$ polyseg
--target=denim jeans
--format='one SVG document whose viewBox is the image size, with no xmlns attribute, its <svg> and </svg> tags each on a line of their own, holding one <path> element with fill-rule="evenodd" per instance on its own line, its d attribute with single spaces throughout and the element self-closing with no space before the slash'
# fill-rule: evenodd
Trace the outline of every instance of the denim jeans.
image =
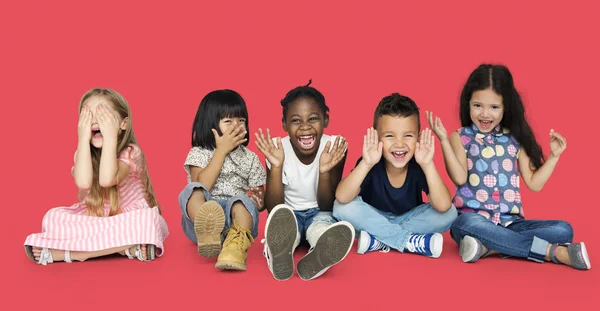
<svg viewBox="0 0 600 311">
<path fill-rule="evenodd" d="M 331 225 L 337 222 L 332 216 L 331 212 L 320 211 L 317 207 L 311 209 L 298 211 L 294 210 L 295 215 L 298 223 L 298 230 L 300 234 L 300 240 L 296 241 L 296 246 L 307 241 L 310 246 L 314 246 L 322 233 Z"/>
<path fill-rule="evenodd" d="M 225 225 L 223 229 L 223 232 L 230 228 L 233 222 L 231 215 L 231 209 L 234 203 L 240 201 L 245 207 L 250 214 L 253 220 L 253 227 L 251 230 L 252 235 L 255 239 L 258 235 L 259 213 L 253 201 L 247 195 L 241 195 L 230 198 L 226 200 L 222 199 L 213 199 L 205 186 L 197 182 L 193 182 L 186 185 L 179 195 L 179 204 L 182 215 L 182 228 L 187 238 L 192 242 L 197 243 L 197 238 L 195 234 L 193 221 L 189 216 L 187 212 L 187 204 L 194 190 L 202 190 L 206 201 L 213 200 L 217 202 L 223 208 L 225 215 Z"/>
<path fill-rule="evenodd" d="M 359 237 L 360 231 L 366 231 L 384 244 L 403 252 L 406 244 L 412 234 L 441 233 L 448 230 L 457 216 L 456 208 L 453 206 L 448 211 L 441 213 L 434 209 L 430 204 L 426 203 L 416 207 L 406 213 L 399 215 L 381 211 L 364 202 L 360 196 L 350 202 L 345 204 L 340 203 L 336 200 L 334 203 L 333 216 L 340 221 L 347 221 L 353 225 L 357 231 L 355 236 Z"/>
<path fill-rule="evenodd" d="M 476 213 L 469 212 L 463 214 L 458 217 L 452 226 L 451 231 L 451 236 L 459 246 L 460 242 L 464 236 L 468 235 L 477 239 L 488 249 L 496 251 L 506 256 L 525 258 L 538 262 L 543 262 L 546 254 L 546 250 L 549 244 L 560 243 L 572 243 L 573 235 L 573 230 L 570 224 L 564 221 L 554 221 L 528 220 L 520 219 L 515 221 L 506 227 L 500 225 L 496 225 L 486 218 Z"/>
</svg>

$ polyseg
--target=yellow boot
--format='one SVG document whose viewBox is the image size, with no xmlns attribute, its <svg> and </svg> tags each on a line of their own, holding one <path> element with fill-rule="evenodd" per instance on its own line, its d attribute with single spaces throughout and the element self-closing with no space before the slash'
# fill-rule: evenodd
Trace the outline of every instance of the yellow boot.
<svg viewBox="0 0 600 311">
<path fill-rule="evenodd" d="M 215 267 L 219 269 L 228 270 L 246 270 L 246 263 L 248 252 L 247 250 L 254 241 L 250 230 L 241 227 L 234 223 L 227 231 L 227 235 Z"/>
</svg>

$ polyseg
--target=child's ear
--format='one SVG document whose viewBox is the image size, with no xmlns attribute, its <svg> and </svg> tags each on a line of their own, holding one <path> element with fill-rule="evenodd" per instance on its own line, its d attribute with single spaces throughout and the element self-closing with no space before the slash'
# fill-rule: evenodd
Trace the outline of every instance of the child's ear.
<svg viewBox="0 0 600 311">
<path fill-rule="evenodd" d="M 283 130 L 287 133 L 288 132 L 287 128 L 287 124 L 284 117 L 282 117 L 282 126 Z"/>
<path fill-rule="evenodd" d="M 326 114 L 324 116 L 324 128 L 327 128 L 329 121 L 329 116 L 330 115 Z"/>
<path fill-rule="evenodd" d="M 120 125 L 120 129 L 122 130 L 126 130 L 127 128 L 127 126 L 129 122 L 129 118 L 127 117 L 124 119 L 123 120 Z"/>
</svg>

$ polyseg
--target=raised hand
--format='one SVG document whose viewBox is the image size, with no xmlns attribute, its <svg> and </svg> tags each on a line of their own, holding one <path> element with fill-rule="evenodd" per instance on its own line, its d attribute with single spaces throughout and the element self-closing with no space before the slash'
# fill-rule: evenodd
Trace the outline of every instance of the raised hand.
<svg viewBox="0 0 600 311">
<path fill-rule="evenodd" d="M 262 187 L 253 187 L 251 188 L 250 188 L 247 194 L 250 199 L 255 203 L 255 205 L 259 211 L 263 209 L 264 205 L 264 188 Z"/>
<path fill-rule="evenodd" d="M 419 138 L 419 142 L 417 142 L 415 154 L 415 159 L 418 164 L 422 166 L 432 163 L 433 159 L 435 146 L 434 139 L 431 129 L 427 128 L 421 132 L 421 134 Z"/>
<path fill-rule="evenodd" d="M 243 143 L 248 140 L 245 137 L 247 132 L 246 129 L 245 124 L 238 124 L 238 126 L 228 129 L 223 135 L 219 135 L 215 129 L 211 129 L 215 138 L 216 149 L 221 150 L 227 154 Z"/>
<path fill-rule="evenodd" d="M 319 161 L 319 172 L 324 173 L 328 172 L 336 166 L 344 157 L 347 150 L 348 144 L 342 136 L 341 140 L 339 134 L 334 141 L 333 149 L 331 146 L 331 141 L 327 142 L 321 155 Z"/>
<path fill-rule="evenodd" d="M 269 129 L 267 129 L 267 138 L 265 138 L 262 129 L 259 128 L 260 136 L 257 132 L 255 135 L 257 139 L 256 144 L 259 150 L 265 157 L 270 163 L 272 167 L 276 167 L 278 168 L 282 167 L 285 158 L 284 153 L 283 147 L 281 142 L 281 138 L 277 137 L 277 147 L 273 142 Z"/>
<path fill-rule="evenodd" d="M 433 112 L 426 111 L 426 113 L 429 125 L 440 141 L 443 141 L 448 138 L 448 134 L 447 131 L 443 125 L 441 120 L 439 117 L 433 118 Z"/>
<path fill-rule="evenodd" d="M 99 128 L 103 138 L 106 139 L 117 139 L 119 130 L 119 120 L 115 114 L 110 111 L 108 107 L 104 104 L 99 104 L 97 107 L 97 112 L 96 116 L 98 123 Z"/>
<path fill-rule="evenodd" d="M 550 134 L 550 145 L 551 155 L 558 158 L 565 150 L 567 146 L 567 142 L 565 138 L 563 136 L 551 129 Z"/>
<path fill-rule="evenodd" d="M 383 146 L 383 142 L 380 142 L 377 132 L 374 128 L 369 128 L 366 135 L 364 137 L 362 155 L 362 160 L 370 167 L 374 166 L 380 161 L 382 154 Z"/>
<path fill-rule="evenodd" d="M 91 126 L 92 114 L 90 110 L 87 106 L 84 106 L 81 110 L 78 125 L 78 136 L 80 140 L 90 142 L 92 137 Z"/>
</svg>

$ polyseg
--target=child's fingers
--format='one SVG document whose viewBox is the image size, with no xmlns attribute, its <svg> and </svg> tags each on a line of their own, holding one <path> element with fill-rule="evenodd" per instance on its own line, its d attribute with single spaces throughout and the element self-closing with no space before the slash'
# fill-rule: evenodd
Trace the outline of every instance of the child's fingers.
<svg viewBox="0 0 600 311">
<path fill-rule="evenodd" d="M 275 149 L 276 147 L 270 132 L 270 129 L 267 128 L 267 142 L 271 148 Z"/>
<path fill-rule="evenodd" d="M 433 126 L 432 113 L 433 112 L 426 111 L 426 114 L 428 122 L 431 125 L 429 126 Z"/>
<path fill-rule="evenodd" d="M 339 135 L 334 139 L 332 151 L 333 152 L 337 151 L 337 150 L 339 146 L 340 140 L 342 139 L 340 135 Z"/>
<path fill-rule="evenodd" d="M 327 142 L 323 151 L 323 153 L 330 153 L 331 141 L 327 141 Z"/>
<path fill-rule="evenodd" d="M 434 137 L 431 129 L 428 129 L 428 144 L 429 146 L 433 146 L 434 141 Z"/>
<path fill-rule="evenodd" d="M 216 139 L 218 139 L 220 137 L 218 133 L 215 129 L 211 129 L 211 131 L 212 131 L 215 138 Z"/>
<path fill-rule="evenodd" d="M 279 136 L 277 139 L 277 147 L 279 150 L 283 150 L 282 141 L 281 143 L 281 139 Z"/>
</svg>

